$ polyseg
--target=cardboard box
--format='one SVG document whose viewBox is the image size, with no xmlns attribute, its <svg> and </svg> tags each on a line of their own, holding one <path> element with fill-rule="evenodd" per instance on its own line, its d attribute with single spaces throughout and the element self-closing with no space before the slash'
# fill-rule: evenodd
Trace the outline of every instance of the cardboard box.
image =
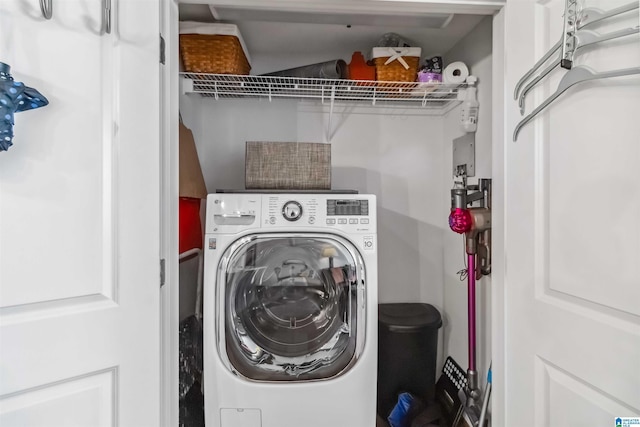
<svg viewBox="0 0 640 427">
<path fill-rule="evenodd" d="M 331 145 L 323 143 L 283 142 L 252 142 L 246 142 L 245 171 L 245 183 L 246 189 L 310 190 L 331 190 Z"/>
<path fill-rule="evenodd" d="M 179 129 L 179 196 L 184 197 L 201 199 L 205 199 L 207 195 L 207 191 L 202 172 L 192 132 L 180 122 Z"/>
</svg>

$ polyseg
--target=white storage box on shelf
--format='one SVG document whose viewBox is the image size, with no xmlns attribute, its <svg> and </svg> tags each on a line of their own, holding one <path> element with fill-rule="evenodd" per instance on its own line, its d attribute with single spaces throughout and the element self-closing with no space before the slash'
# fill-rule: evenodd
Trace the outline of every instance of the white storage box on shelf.
<svg viewBox="0 0 640 427">
<path fill-rule="evenodd" d="M 189 22 L 181 22 L 179 27 L 180 39 L 180 52 L 185 70 L 198 73 L 225 74 L 248 75 L 251 68 L 251 62 L 248 50 L 236 25 L 232 24 Z"/>
</svg>

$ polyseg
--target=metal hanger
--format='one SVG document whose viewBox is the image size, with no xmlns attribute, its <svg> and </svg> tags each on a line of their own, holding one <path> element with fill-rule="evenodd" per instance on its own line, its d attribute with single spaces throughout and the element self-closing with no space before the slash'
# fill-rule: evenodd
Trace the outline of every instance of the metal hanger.
<svg viewBox="0 0 640 427">
<path fill-rule="evenodd" d="M 603 11 L 596 8 L 588 8 L 583 10 L 577 23 L 576 29 L 579 30 L 608 18 L 630 11 L 634 10 L 639 8 L 638 2 L 636 1 L 630 3 L 608 11 Z M 562 48 L 564 37 L 564 33 L 563 36 L 516 84 L 514 92 L 514 98 L 516 101 L 519 97 L 519 92 L 524 83 L 555 53 Z M 562 56 L 561 54 L 560 60 L 562 60 Z"/>
<path fill-rule="evenodd" d="M 616 15 L 633 10 L 640 8 L 637 2 L 632 2 L 630 3 L 608 11 L 603 11 L 597 8 L 587 8 L 583 10 L 578 21 L 578 29 L 583 28 L 588 25 L 592 24 Z"/>
<path fill-rule="evenodd" d="M 555 93 L 548 98 L 521 121 L 519 122 L 514 131 L 513 140 L 515 142 L 520 131 L 523 127 L 550 104 L 567 90 L 576 84 L 592 80 L 607 78 L 620 77 L 629 75 L 640 74 L 640 67 L 631 68 L 601 72 L 596 72 L 584 66 L 576 66 L 566 73 L 561 80 Z"/>
<path fill-rule="evenodd" d="M 584 47 L 605 41 L 639 33 L 640 31 L 640 26 L 634 27 L 616 31 L 602 35 L 596 32 L 588 30 L 580 30 L 575 33 L 575 46 L 574 55 L 580 49 Z M 554 69 L 560 65 L 559 62 L 554 62 L 545 69 L 533 80 L 524 88 L 518 99 L 518 103 L 520 108 L 520 113 L 524 115 L 525 107 L 524 102 L 526 96 L 531 89 Z"/>
<path fill-rule="evenodd" d="M 40 7 L 44 18 L 48 20 L 52 18 L 53 7 L 52 6 L 52 0 L 40 0 Z"/>
<path fill-rule="evenodd" d="M 103 27 L 106 34 L 110 34 L 112 25 L 111 20 L 111 0 L 103 0 Z"/>
</svg>

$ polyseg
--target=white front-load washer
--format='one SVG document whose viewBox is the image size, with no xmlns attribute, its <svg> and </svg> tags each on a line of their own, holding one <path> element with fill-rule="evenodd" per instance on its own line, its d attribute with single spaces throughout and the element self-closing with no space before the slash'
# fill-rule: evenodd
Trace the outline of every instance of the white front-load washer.
<svg viewBox="0 0 640 427">
<path fill-rule="evenodd" d="M 371 427 L 375 426 L 377 359 L 377 265 L 376 198 L 372 195 L 324 193 L 320 194 L 220 193 L 207 196 L 204 289 L 204 370 L 203 372 L 206 427 Z"/>
</svg>

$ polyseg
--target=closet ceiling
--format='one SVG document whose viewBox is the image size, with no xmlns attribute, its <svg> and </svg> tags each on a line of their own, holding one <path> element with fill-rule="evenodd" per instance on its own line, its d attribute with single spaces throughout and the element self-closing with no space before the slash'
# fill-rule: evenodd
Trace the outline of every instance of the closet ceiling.
<svg viewBox="0 0 640 427">
<path fill-rule="evenodd" d="M 315 53 L 319 56 L 331 58 L 338 52 L 346 52 L 361 51 L 366 54 L 372 47 L 376 45 L 382 34 L 392 32 L 398 34 L 411 45 L 421 47 L 424 56 L 444 54 L 476 26 L 485 17 L 481 15 L 446 15 L 442 14 L 405 16 L 357 15 L 278 13 L 237 13 L 233 10 L 221 10 L 217 13 L 227 22 L 237 25 L 252 56 L 259 55 L 270 55 L 277 56 Z M 208 5 L 179 4 L 180 21 L 190 21 L 211 22 L 215 21 Z"/>
</svg>

